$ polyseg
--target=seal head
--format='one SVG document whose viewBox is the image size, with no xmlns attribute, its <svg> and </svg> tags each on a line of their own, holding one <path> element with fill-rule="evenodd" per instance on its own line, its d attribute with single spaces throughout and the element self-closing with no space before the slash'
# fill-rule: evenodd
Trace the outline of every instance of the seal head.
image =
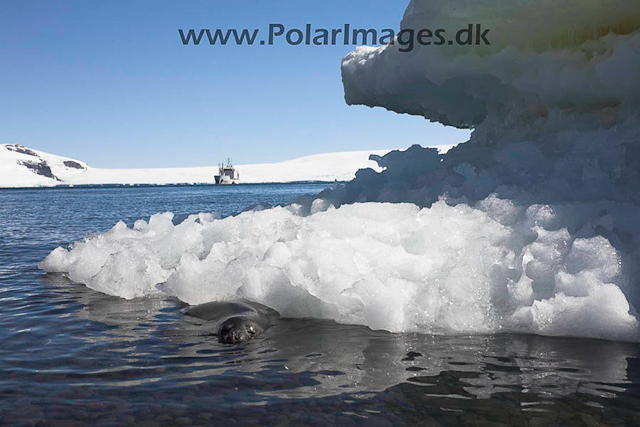
<svg viewBox="0 0 640 427">
<path fill-rule="evenodd" d="M 234 344 L 243 342 L 254 339 L 271 326 L 269 319 L 265 313 L 269 311 L 267 308 L 258 304 L 241 301 L 230 301 L 228 302 L 211 302 L 192 307 L 186 310 L 185 314 L 205 320 L 218 337 L 220 342 Z"/>
<path fill-rule="evenodd" d="M 221 324 L 217 334 L 220 342 L 233 344 L 251 340 L 255 338 L 264 331 L 263 324 L 247 317 L 241 316 L 236 316 L 228 319 Z"/>
</svg>

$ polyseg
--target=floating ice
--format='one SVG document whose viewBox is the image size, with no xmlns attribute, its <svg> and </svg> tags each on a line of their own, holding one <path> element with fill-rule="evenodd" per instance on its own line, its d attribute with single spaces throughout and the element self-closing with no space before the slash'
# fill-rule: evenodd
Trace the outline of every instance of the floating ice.
<svg viewBox="0 0 640 427">
<path fill-rule="evenodd" d="M 476 208 L 465 205 L 449 206 L 442 200 L 423 210 L 412 204 L 368 203 L 346 205 L 303 217 L 284 207 L 242 214 L 217 221 L 208 215 L 193 215 L 175 227 L 169 214 L 155 214 L 148 223 L 138 220 L 132 230 L 120 222 L 110 231 L 75 243 L 70 251 L 58 247 L 41 264 L 42 269 L 67 273 L 71 279 L 100 291 L 130 299 L 162 291 L 194 304 L 243 296 L 277 309 L 283 316 L 331 318 L 344 323 L 360 324 L 392 331 L 415 331 L 429 333 L 467 333 L 513 331 L 628 339 L 637 337 L 638 324 L 621 289 L 620 256 L 604 237 L 582 239 L 554 226 L 557 213 L 548 206 L 534 206 L 524 210 L 505 200 L 490 198 Z"/>
</svg>

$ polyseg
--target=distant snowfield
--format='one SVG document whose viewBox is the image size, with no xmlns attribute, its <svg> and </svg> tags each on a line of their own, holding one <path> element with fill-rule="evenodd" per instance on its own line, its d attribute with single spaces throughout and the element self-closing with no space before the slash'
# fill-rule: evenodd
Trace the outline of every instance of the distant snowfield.
<svg viewBox="0 0 640 427">
<path fill-rule="evenodd" d="M 157 185 L 180 184 L 214 184 L 214 177 L 218 172 L 218 166 L 181 168 L 111 169 L 93 168 L 84 162 L 35 150 L 19 145 L 1 144 L 0 149 L 0 188 L 49 187 L 64 185 L 129 185 L 144 184 Z M 313 155 L 276 163 L 236 165 L 242 183 L 280 183 L 304 181 L 347 181 L 353 179 L 357 170 L 369 167 L 379 172 L 381 170 L 376 162 L 369 160 L 369 154 L 384 155 L 391 150 L 378 150 L 376 151 L 353 151 Z M 448 151 L 453 145 L 436 146 L 442 152 Z"/>
</svg>

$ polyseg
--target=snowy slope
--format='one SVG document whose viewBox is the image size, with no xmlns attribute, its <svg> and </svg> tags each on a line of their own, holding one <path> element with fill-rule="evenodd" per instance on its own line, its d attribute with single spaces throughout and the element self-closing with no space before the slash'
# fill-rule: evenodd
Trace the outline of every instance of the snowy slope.
<svg viewBox="0 0 640 427">
<path fill-rule="evenodd" d="M 30 149 L 20 145 L 12 145 L 2 144 L 0 148 L 0 187 L 19 187 L 52 186 L 61 184 L 66 181 L 72 180 L 85 174 L 89 168 L 86 163 Z"/>
<path fill-rule="evenodd" d="M 179 184 L 212 183 L 218 171 L 218 166 L 183 168 L 114 169 L 93 168 L 83 162 L 46 153 L 21 146 L 4 144 L 0 146 L 0 188 L 32 187 L 43 186 L 72 185 L 139 184 Z M 353 179 L 357 170 L 369 167 L 381 171 L 376 162 L 368 160 L 370 154 L 383 155 L 390 150 L 380 151 L 356 151 L 313 155 L 277 163 L 237 165 L 242 183 L 266 183 L 308 181 L 344 181 Z M 447 151 L 451 145 L 437 147 L 443 152 Z"/>
</svg>

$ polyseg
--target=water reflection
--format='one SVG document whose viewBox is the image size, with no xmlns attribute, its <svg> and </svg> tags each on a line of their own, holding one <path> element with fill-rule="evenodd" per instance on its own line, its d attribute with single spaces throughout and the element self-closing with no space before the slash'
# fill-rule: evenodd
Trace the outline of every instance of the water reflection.
<svg viewBox="0 0 640 427">
<path fill-rule="evenodd" d="M 1 414 L 7 414 L 5 405 L 26 399 L 40 408 L 40 419 L 50 419 L 52 413 L 71 418 L 79 406 L 96 405 L 86 421 L 112 416 L 110 420 L 136 422 L 167 416 L 172 422 L 196 412 L 201 417 L 230 417 L 238 420 L 276 422 L 281 411 L 288 413 L 287 423 L 301 422 L 323 424 L 381 420 L 391 424 L 416 423 L 422 420 L 447 426 L 480 422 L 522 424 L 523 420 L 536 425 L 584 425 L 588 421 L 629 424 L 637 415 L 638 346 L 634 344 L 524 335 L 466 336 L 433 336 L 417 334 L 394 334 L 322 320 L 272 318 L 274 324 L 259 340 L 236 346 L 218 343 L 205 323 L 181 314 L 185 304 L 161 296 L 128 301 L 100 294 L 56 275 L 42 275 L 50 293 L 44 313 L 40 304 L 31 305 L 33 319 L 55 316 L 61 323 L 60 334 L 38 343 L 38 353 L 15 358 L 0 377 Z M 12 412 L 11 422 L 35 419 Z"/>
<path fill-rule="evenodd" d="M 105 231 L 121 218 L 129 222 L 159 211 L 172 210 L 178 214 L 230 209 L 224 196 L 243 206 L 253 203 L 253 192 L 240 201 L 232 189 L 157 189 L 0 192 L 0 362 L 0 425 L 67 425 L 71 424 L 118 425 L 254 424 L 311 425 L 409 424 L 438 425 L 640 425 L 640 367 L 637 344 L 518 335 L 440 337 L 416 334 L 393 334 L 313 319 L 274 319 L 274 325 L 259 340 L 239 346 L 219 344 L 207 326 L 183 315 L 180 301 L 160 296 L 129 301 L 100 294 L 56 275 L 42 275 L 36 264 L 54 247 L 80 238 L 91 231 Z M 292 188 L 279 187 L 255 190 L 255 199 L 267 190 L 274 201 L 291 199 Z"/>
<path fill-rule="evenodd" d="M 444 372 L 458 372 L 464 380 L 464 396 L 487 398 L 493 394 L 515 390 L 542 396 L 561 396 L 574 393 L 582 393 L 611 398 L 625 389 L 630 382 L 627 377 L 628 359 L 638 357 L 637 344 L 581 339 L 541 337 L 530 335 L 458 336 L 433 336 L 417 334 L 394 334 L 351 325 L 341 325 L 331 321 L 311 319 L 285 319 L 271 316 L 273 326 L 258 340 L 239 346 L 219 344 L 205 323 L 183 315 L 181 309 L 186 306 L 177 300 L 160 297 L 126 300 L 101 294 L 82 287 L 69 284 L 54 275 L 46 275 L 48 285 L 65 286 L 82 307 L 73 314 L 81 319 L 99 323 L 107 327 L 105 332 L 84 338 L 95 343 L 101 341 L 110 342 L 110 351 L 122 352 L 130 363 L 139 363 L 145 356 L 154 355 L 157 360 L 152 364 L 189 366 L 190 373 L 180 372 L 183 381 L 225 374 L 261 373 L 267 378 L 278 374 L 301 375 L 313 380 L 292 389 L 267 387 L 263 394 L 288 398 L 362 392 L 379 391 L 408 380 L 416 384 L 431 385 L 427 378 L 439 376 Z"/>
</svg>

